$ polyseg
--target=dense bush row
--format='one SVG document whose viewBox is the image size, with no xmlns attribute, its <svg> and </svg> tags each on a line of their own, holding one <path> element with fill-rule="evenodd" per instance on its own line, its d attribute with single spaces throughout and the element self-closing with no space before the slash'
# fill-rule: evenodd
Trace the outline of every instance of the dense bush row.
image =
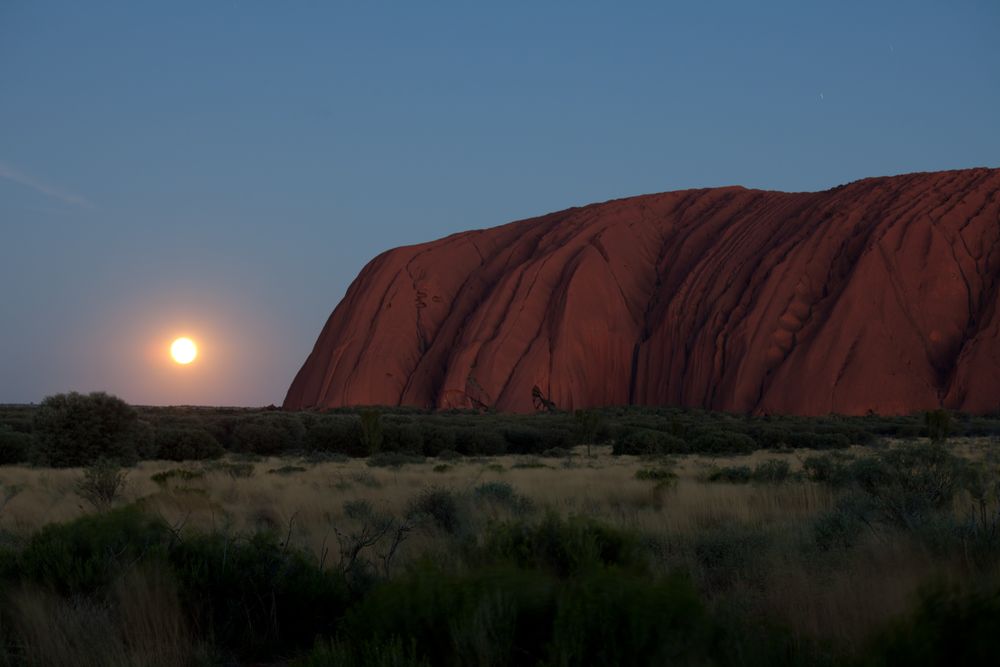
<svg viewBox="0 0 1000 667">
<path fill-rule="evenodd" d="M 824 417 L 810 418 L 737 415 L 690 409 L 635 407 L 524 415 L 456 411 L 436 412 L 399 408 L 319 411 L 292 413 L 270 410 L 178 408 L 134 408 L 103 392 L 86 395 L 71 393 L 48 397 L 39 407 L 9 407 L 0 409 L 0 464 L 26 462 L 52 466 L 86 466 L 102 456 L 126 462 L 153 458 L 179 460 L 215 458 L 226 451 L 263 455 L 311 452 L 363 457 L 385 451 L 427 456 L 453 451 L 464 455 L 541 454 L 583 444 L 611 443 L 615 454 L 652 455 L 689 453 L 738 454 L 766 448 L 843 449 L 852 444 L 868 444 L 880 437 L 912 438 L 924 435 L 939 441 L 950 435 L 1000 435 L 1000 415 L 972 417 L 939 411 L 908 417 Z"/>
</svg>

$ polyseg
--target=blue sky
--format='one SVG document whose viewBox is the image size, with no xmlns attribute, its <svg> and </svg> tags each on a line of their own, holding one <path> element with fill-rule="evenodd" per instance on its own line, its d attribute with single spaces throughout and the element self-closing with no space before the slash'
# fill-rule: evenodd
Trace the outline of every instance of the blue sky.
<svg viewBox="0 0 1000 667">
<path fill-rule="evenodd" d="M 683 188 L 734 184 L 779 190 L 817 190 L 873 175 L 1000 164 L 1000 2 L 806 2 L 486 3 L 0 2 L 0 402 L 30 402 L 59 391 L 105 389 L 138 403 L 277 404 L 331 311 L 361 267 L 380 250 L 610 198 Z M 164 361 L 165 339 L 186 332 L 204 344 L 200 362 L 181 370 Z"/>
</svg>

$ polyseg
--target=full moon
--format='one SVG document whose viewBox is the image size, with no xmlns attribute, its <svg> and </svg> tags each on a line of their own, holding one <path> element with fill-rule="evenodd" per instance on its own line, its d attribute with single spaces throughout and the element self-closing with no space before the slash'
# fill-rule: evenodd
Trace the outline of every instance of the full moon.
<svg viewBox="0 0 1000 667">
<path fill-rule="evenodd" d="M 175 362 L 184 365 L 191 363 L 197 357 L 197 348 L 194 342 L 190 338 L 184 337 L 180 337 L 173 341 L 170 347 L 170 353 Z"/>
</svg>

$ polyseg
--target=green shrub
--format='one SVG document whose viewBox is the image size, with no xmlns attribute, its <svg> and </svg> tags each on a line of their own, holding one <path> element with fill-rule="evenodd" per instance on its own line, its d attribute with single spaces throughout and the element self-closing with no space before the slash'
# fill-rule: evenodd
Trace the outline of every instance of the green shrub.
<svg viewBox="0 0 1000 667">
<path fill-rule="evenodd" d="M 850 494 L 838 499 L 836 505 L 831 509 L 818 515 L 813 521 L 812 528 L 812 533 L 815 544 L 823 551 L 851 548 L 858 543 L 869 524 L 870 505 L 865 498 Z"/>
<path fill-rule="evenodd" d="M 952 419 L 950 414 L 947 410 L 939 409 L 938 410 L 928 411 L 924 414 L 928 438 L 935 443 L 944 443 L 947 439 L 952 429 Z"/>
<path fill-rule="evenodd" d="M 760 530 L 752 527 L 735 524 L 725 524 L 701 530 L 694 538 L 693 553 L 696 566 L 695 575 L 705 590 L 715 592 L 724 591 L 733 587 L 738 580 L 760 581 L 763 564 L 768 561 L 768 536 Z"/>
<path fill-rule="evenodd" d="M 100 458 L 114 459 L 126 465 L 137 461 L 140 451 L 150 447 L 146 440 L 149 435 L 140 423 L 137 411 L 118 398 L 99 391 L 85 395 L 73 392 L 68 394 L 58 394 L 45 398 L 34 415 L 34 429 L 36 444 L 34 455 L 36 464 L 54 467 L 80 467 L 93 464 Z"/>
<path fill-rule="evenodd" d="M 874 456 L 857 459 L 850 465 L 850 475 L 856 485 L 868 496 L 880 519 L 884 522 L 913 529 L 933 512 L 948 508 L 958 490 L 969 478 L 971 467 L 967 461 L 948 452 L 942 445 L 933 443 L 896 446 Z"/>
<path fill-rule="evenodd" d="M 629 533 L 583 517 L 562 518 L 551 513 L 538 523 L 519 521 L 501 523 L 491 527 L 483 538 L 483 544 L 476 553 L 478 560 L 488 562 L 511 562 L 522 568 L 538 568 L 564 577 L 590 567 L 617 566 L 643 571 L 646 565 L 636 538 Z"/>
<path fill-rule="evenodd" d="M 503 436 L 508 444 L 508 451 L 515 453 L 534 453 L 541 450 L 544 438 L 542 432 L 536 428 L 517 425 L 504 429 Z"/>
<path fill-rule="evenodd" d="M 453 491 L 441 488 L 431 488 L 425 490 L 408 504 L 407 515 L 411 517 L 428 517 L 439 529 L 451 535 L 457 535 L 464 527 L 466 520 L 464 509 Z"/>
<path fill-rule="evenodd" d="M 399 423 L 387 421 L 383 428 L 384 434 L 382 448 L 389 451 L 396 451 L 413 454 L 421 454 L 423 450 L 423 432 L 417 424 L 410 422 Z"/>
<path fill-rule="evenodd" d="M 6 465 L 23 463 L 28 462 L 34 442 L 33 434 L 15 431 L 6 425 L 0 425 L 0 465 Z"/>
<path fill-rule="evenodd" d="M 589 665 L 643 665 L 708 664 L 707 655 L 713 639 L 712 624 L 689 580 L 680 576 L 653 581 L 647 576 L 611 569 L 589 571 L 578 576 L 560 591 L 550 647 L 550 664 L 583 667 Z"/>
<path fill-rule="evenodd" d="M 754 469 L 752 475 L 753 480 L 759 482 L 778 483 L 786 481 L 790 475 L 790 465 L 787 461 L 776 459 L 772 459 L 759 463 Z"/>
<path fill-rule="evenodd" d="M 203 429 L 189 428 L 166 428 L 155 430 L 155 445 L 156 455 L 158 459 L 175 461 L 198 460 L 217 458 L 223 454 L 224 450 L 217 440 L 209 433 Z"/>
<path fill-rule="evenodd" d="M 507 443 L 503 436 L 493 429 L 486 427 L 474 427 L 472 428 L 460 428 L 455 431 L 455 447 L 457 451 L 465 455 L 476 456 L 497 456 L 506 453 Z"/>
<path fill-rule="evenodd" d="M 85 470 L 83 476 L 76 484 L 76 492 L 99 511 L 104 511 L 110 508 L 116 501 L 120 499 L 127 483 L 127 471 L 123 470 L 116 462 L 106 459 L 100 459 Z"/>
<path fill-rule="evenodd" d="M 213 464 L 211 469 L 220 471 L 235 479 L 244 479 L 252 477 L 255 473 L 255 466 L 251 463 L 240 463 L 222 462 L 217 464 Z"/>
<path fill-rule="evenodd" d="M 315 420 L 309 427 L 305 435 L 305 447 L 312 452 L 334 452 L 356 457 L 366 456 L 368 452 L 362 437 L 361 424 L 359 419 L 355 416 L 324 416 Z"/>
<path fill-rule="evenodd" d="M 17 564 L 23 580 L 47 587 L 63 595 L 90 593 L 106 588 L 117 575 L 142 558 L 147 559 L 164 556 L 172 535 L 162 518 L 149 516 L 133 505 L 101 514 L 86 516 L 67 523 L 47 525 L 32 536 L 18 558 Z"/>
<path fill-rule="evenodd" d="M 403 638 L 414 643 L 414 656 L 436 666 L 461 667 L 465 665 L 540 665 L 550 641 L 555 610 L 556 581 L 544 573 L 504 567 L 488 568 L 457 572 L 448 570 L 423 562 L 411 570 L 380 585 L 349 612 L 343 624 L 341 635 L 351 646 L 384 645 Z"/>
<path fill-rule="evenodd" d="M 303 449 L 305 429 L 302 423 L 295 415 L 275 413 L 266 413 L 240 420 L 232 431 L 235 451 L 246 452 L 262 456 L 266 456 Z"/>
<path fill-rule="evenodd" d="M 371 455 L 380 451 L 382 447 L 384 438 L 381 414 L 378 410 L 363 410 L 360 414 L 361 436 L 361 440 L 367 455 Z"/>
<path fill-rule="evenodd" d="M 159 485 L 164 486 L 168 484 L 171 479 L 176 479 L 184 481 L 188 481 L 204 477 L 204 472 L 199 470 L 177 469 L 170 469 L 151 475 L 150 480 Z"/>
<path fill-rule="evenodd" d="M 852 478 L 850 467 L 847 462 L 851 459 L 838 458 L 828 455 L 807 457 L 803 462 L 803 471 L 807 478 L 814 481 L 829 484 L 833 486 L 842 486 L 850 482 Z"/>
<path fill-rule="evenodd" d="M 455 445 L 455 429 L 439 425 L 422 420 L 419 427 L 421 431 L 423 447 L 423 453 L 427 456 L 440 456 L 442 452 L 454 451 Z"/>
<path fill-rule="evenodd" d="M 598 439 L 598 433 L 602 424 L 601 414 L 594 410 L 587 410 L 579 409 L 574 412 L 574 444 L 590 445 L 596 443 Z"/>
<path fill-rule="evenodd" d="M 307 649 L 319 634 L 330 636 L 348 605 L 348 588 L 342 575 L 337 570 L 321 570 L 297 552 L 282 545 L 276 536 L 265 532 L 241 540 L 221 533 L 190 536 L 174 545 L 169 554 L 170 562 L 182 591 L 183 601 L 202 626 L 202 632 L 217 644 L 241 658 L 238 662 L 273 662 L 276 657 Z"/>
<path fill-rule="evenodd" d="M 659 431 L 648 429 L 637 429 L 628 433 L 621 439 L 615 442 L 612 449 L 613 455 L 627 455 L 648 456 L 687 452 L 686 443 L 678 437 Z"/>
<path fill-rule="evenodd" d="M 291 465 L 285 465 L 280 467 L 269 469 L 267 474 L 288 475 L 307 471 L 307 468 L 301 466 Z"/>
<path fill-rule="evenodd" d="M 887 665 L 930 666 L 943 665 L 994 665 L 1000 652 L 1000 592 L 994 587 L 964 593 L 938 587 L 924 592 L 915 610 L 892 623 L 873 640 L 863 664 L 878 666 Z"/>
<path fill-rule="evenodd" d="M 648 468 L 637 470 L 634 477 L 638 480 L 645 480 L 661 482 L 665 482 L 674 480 L 678 477 L 673 470 L 666 468 Z"/>
<path fill-rule="evenodd" d="M 739 454 L 749 454 L 757 449 L 757 444 L 751 436 L 736 431 L 716 430 L 703 430 L 694 434 L 691 443 L 691 451 L 698 453 Z"/>
<path fill-rule="evenodd" d="M 728 467 L 713 468 L 706 477 L 707 481 L 713 482 L 746 483 L 750 482 L 753 476 L 753 471 L 747 466 L 732 466 Z"/>
<path fill-rule="evenodd" d="M 510 483 L 499 481 L 483 482 L 475 487 L 472 492 L 473 498 L 480 502 L 493 503 L 507 508 L 515 514 L 524 514 L 530 512 L 533 508 L 533 504 L 530 499 L 520 495 L 516 492 Z"/>
</svg>

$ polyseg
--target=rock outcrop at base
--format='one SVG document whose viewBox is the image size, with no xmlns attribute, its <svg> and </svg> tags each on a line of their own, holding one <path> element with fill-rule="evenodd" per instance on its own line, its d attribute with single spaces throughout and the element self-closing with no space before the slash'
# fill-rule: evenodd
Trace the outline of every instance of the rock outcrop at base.
<svg viewBox="0 0 1000 667">
<path fill-rule="evenodd" d="M 818 193 L 781 193 L 732 187 L 669 192 L 596 204 L 384 252 L 363 269 L 327 322 L 313 350 L 290 387 L 283 407 L 290 409 L 372 404 L 533 411 L 545 400 L 561 409 L 626 404 L 695 406 L 730 411 L 804 414 L 894 414 L 939 407 L 981 412 L 1000 410 L 1000 197 L 1000 169 L 971 169 L 866 179 Z"/>
</svg>

